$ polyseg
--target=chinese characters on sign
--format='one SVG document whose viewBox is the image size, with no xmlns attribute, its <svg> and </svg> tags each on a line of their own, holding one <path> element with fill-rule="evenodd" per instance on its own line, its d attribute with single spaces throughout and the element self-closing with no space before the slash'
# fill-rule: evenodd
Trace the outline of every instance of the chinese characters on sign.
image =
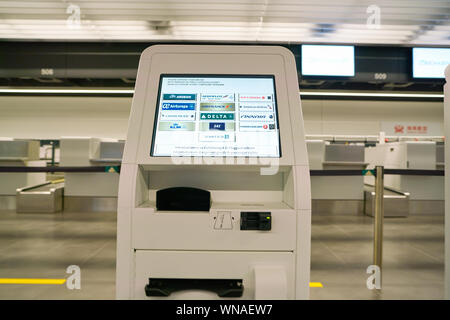
<svg viewBox="0 0 450 320">
<path fill-rule="evenodd" d="M 409 135 L 414 136 L 442 136 L 443 132 L 441 124 L 439 123 L 426 122 L 422 123 L 395 122 L 394 122 L 381 122 L 381 131 L 384 131 L 386 135 L 390 135 L 407 136 Z"/>
</svg>

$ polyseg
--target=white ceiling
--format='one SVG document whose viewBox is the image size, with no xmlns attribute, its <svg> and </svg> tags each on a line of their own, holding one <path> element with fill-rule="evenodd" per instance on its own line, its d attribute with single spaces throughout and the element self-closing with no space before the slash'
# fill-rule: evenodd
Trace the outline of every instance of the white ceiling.
<svg viewBox="0 0 450 320">
<path fill-rule="evenodd" d="M 16 0 L 0 0 L 0 39 L 65 40 L 126 40 L 130 41 L 147 40 L 241 41 L 335 43 L 429 45 L 450 46 L 450 0 L 320 0 L 130 0 L 50 0 L 38 1 Z M 373 13 L 367 11 L 370 5 L 376 5 L 380 10 L 380 26 L 367 25 L 367 21 Z M 76 19 L 78 10 L 80 20 Z"/>
</svg>

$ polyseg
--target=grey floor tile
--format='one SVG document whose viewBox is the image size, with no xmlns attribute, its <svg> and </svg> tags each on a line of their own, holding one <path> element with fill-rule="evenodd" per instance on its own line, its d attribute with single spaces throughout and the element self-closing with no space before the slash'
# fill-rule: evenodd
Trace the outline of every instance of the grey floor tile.
<svg viewBox="0 0 450 320">
<path fill-rule="evenodd" d="M 328 216 L 322 215 L 312 217 L 311 270 L 311 282 L 322 282 L 324 288 L 310 288 L 311 299 L 443 299 L 444 259 L 444 219 L 439 216 L 411 216 L 407 218 L 385 219 L 384 235 L 383 274 L 383 288 L 379 291 L 366 289 L 367 275 L 366 269 L 372 263 L 373 245 L 372 241 L 373 227 L 373 218 L 363 216 Z M 115 299 L 116 229 L 116 213 L 99 213 L 29 214 L 18 214 L 11 212 L 0 212 L 0 278 L 67 278 L 66 269 L 71 263 L 81 267 L 82 290 L 70 290 L 64 285 L 0 285 L 0 299 Z"/>
</svg>

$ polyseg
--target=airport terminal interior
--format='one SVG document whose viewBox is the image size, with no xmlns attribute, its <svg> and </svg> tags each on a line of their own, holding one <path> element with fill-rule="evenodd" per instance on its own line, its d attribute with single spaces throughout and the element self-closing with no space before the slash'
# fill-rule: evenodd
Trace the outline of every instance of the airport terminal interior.
<svg viewBox="0 0 450 320">
<path fill-rule="evenodd" d="M 88 0 L 0 1 L 0 300 L 208 299 L 431 300 L 450 299 L 450 208 L 445 207 L 449 152 L 444 142 L 450 126 L 450 1 L 433 0 L 385 1 L 278 0 L 114 1 Z"/>
</svg>

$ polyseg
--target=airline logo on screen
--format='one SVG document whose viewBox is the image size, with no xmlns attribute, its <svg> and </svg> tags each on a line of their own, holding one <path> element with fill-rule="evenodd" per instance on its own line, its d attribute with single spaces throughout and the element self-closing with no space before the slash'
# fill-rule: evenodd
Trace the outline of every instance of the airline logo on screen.
<svg viewBox="0 0 450 320">
<path fill-rule="evenodd" d="M 272 96 L 270 95 L 260 95 L 244 94 L 240 94 L 239 96 L 239 100 L 242 101 L 272 101 Z"/>
<path fill-rule="evenodd" d="M 202 120 L 234 120 L 234 113 L 201 113 L 200 118 Z"/>
<path fill-rule="evenodd" d="M 180 111 L 181 110 L 185 110 L 194 111 L 195 109 L 195 103 L 177 103 L 167 102 L 163 102 L 162 105 L 162 110 L 176 110 Z"/>
<path fill-rule="evenodd" d="M 241 112 L 273 112 L 274 110 L 273 106 L 271 102 L 267 103 L 268 102 L 241 102 L 239 106 Z"/>
<path fill-rule="evenodd" d="M 240 120 L 243 121 L 266 121 L 264 122 L 270 121 L 274 121 L 274 114 L 272 113 L 265 113 L 261 112 L 257 113 L 247 113 L 241 112 L 240 115 Z"/>
<path fill-rule="evenodd" d="M 210 122 L 209 125 L 209 130 L 216 130 L 225 131 L 225 124 L 224 122 L 220 123 L 216 123 Z"/>
<path fill-rule="evenodd" d="M 200 110 L 203 111 L 235 111 L 235 103 L 200 103 Z"/>
<path fill-rule="evenodd" d="M 197 95 L 195 94 L 163 94 L 163 100 L 196 100 Z"/>
<path fill-rule="evenodd" d="M 214 133 L 202 132 L 199 135 L 199 140 L 203 142 L 233 142 L 235 141 L 235 137 L 234 133 L 224 133 L 218 132 Z"/>
<path fill-rule="evenodd" d="M 171 120 L 186 121 L 190 121 L 195 120 L 195 111 L 188 111 L 182 112 L 170 111 L 168 112 L 162 112 L 161 115 L 161 120 Z"/>
<path fill-rule="evenodd" d="M 195 129 L 195 122 L 187 122 L 167 121 L 163 121 L 165 122 L 160 122 L 159 127 L 159 131 L 194 131 Z"/>
<path fill-rule="evenodd" d="M 235 131 L 235 122 L 231 121 L 222 122 L 210 121 L 201 121 L 200 124 L 200 131 Z"/>
<path fill-rule="evenodd" d="M 202 94 L 200 95 L 200 99 L 203 103 L 205 101 L 208 102 L 234 102 L 235 99 L 234 94 Z"/>
<path fill-rule="evenodd" d="M 240 125 L 240 130 L 241 132 L 264 131 L 275 130 L 275 124 L 273 123 L 250 122 L 249 122 L 242 122 Z"/>
</svg>

